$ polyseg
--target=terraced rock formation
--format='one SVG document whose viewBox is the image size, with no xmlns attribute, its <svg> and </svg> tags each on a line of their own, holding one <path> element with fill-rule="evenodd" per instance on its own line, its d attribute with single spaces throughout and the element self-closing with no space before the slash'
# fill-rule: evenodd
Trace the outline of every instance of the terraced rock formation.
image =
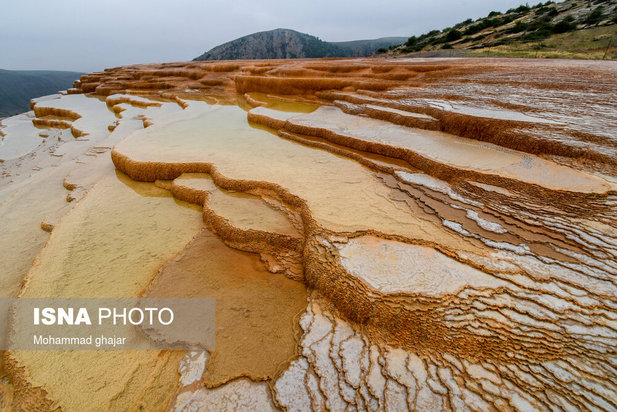
<svg viewBox="0 0 617 412">
<path fill-rule="evenodd" d="M 442 60 L 352 59 L 340 60 L 197 62 L 122 67 L 85 75 L 65 95 L 33 101 L 33 112 L 5 122 L 1 187 L 0 208 L 7 232 L 0 239 L 8 250 L 17 237 L 33 246 L 25 252 L 14 247 L 2 257 L 10 269 L 3 281 L 12 296 L 88 296 L 217 297 L 217 349 L 210 352 L 4 353 L 4 367 L 10 380 L 4 401 L 18 409 L 181 410 L 617 410 L 617 101 L 617 64 L 605 62 L 446 59 Z"/>
</svg>

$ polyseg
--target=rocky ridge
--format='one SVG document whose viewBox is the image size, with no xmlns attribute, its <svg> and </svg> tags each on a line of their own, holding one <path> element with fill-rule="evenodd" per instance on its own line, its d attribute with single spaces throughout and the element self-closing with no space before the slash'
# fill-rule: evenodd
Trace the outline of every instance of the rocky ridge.
<svg viewBox="0 0 617 412">
<path fill-rule="evenodd" d="M 360 40 L 348 42 L 325 42 L 313 36 L 288 29 L 279 28 L 274 30 L 255 33 L 239 38 L 215 47 L 194 59 L 195 61 L 222 60 L 269 59 L 317 58 L 324 57 L 364 57 L 373 55 L 379 49 L 403 42 L 406 38 L 396 37 L 368 40 Z"/>
</svg>

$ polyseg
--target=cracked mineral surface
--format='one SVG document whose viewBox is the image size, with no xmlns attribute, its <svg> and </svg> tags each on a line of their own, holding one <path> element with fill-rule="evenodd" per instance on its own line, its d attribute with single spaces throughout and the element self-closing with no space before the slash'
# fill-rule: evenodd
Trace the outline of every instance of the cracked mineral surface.
<svg viewBox="0 0 617 412">
<path fill-rule="evenodd" d="M 468 59 L 331 59 L 327 60 L 196 62 L 125 66 L 85 75 L 67 92 L 32 100 L 31 111 L 0 122 L 1 297 L 214 297 L 216 301 L 216 349 L 209 351 L 11 351 L 2 353 L 0 404 L 10 410 L 171 410 L 397 411 L 402 410 L 617 410 L 617 64 L 613 62 Z"/>
</svg>

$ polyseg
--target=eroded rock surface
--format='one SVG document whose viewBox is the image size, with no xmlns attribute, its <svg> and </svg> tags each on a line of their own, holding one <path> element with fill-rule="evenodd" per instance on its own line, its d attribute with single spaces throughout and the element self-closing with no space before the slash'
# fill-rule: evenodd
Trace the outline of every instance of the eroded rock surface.
<svg viewBox="0 0 617 412">
<path fill-rule="evenodd" d="M 16 238 L 30 240 L 31 247 L 3 257 L 9 269 L 2 281 L 10 296 L 212 296 L 217 298 L 217 350 L 210 352 L 164 352 L 152 354 L 5 353 L 3 366 L 10 380 L 3 399 L 18 408 L 82 410 L 94 400 L 101 410 L 147 409 L 152 410 L 617 410 L 617 101 L 617 64 L 610 62 L 495 60 L 356 60 L 196 62 L 122 67 L 83 76 L 67 94 L 32 101 L 33 112 L 2 121 L 0 212 L 6 225 L 0 244 L 10 247 Z M 70 383 L 53 376 L 60 368 L 72 377 Z M 104 390 L 91 385 L 104 377 L 111 382 Z"/>
</svg>

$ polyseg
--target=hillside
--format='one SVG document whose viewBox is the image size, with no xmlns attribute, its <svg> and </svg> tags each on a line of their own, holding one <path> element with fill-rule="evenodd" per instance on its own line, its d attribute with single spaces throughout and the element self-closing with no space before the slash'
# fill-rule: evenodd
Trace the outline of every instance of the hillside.
<svg viewBox="0 0 617 412">
<path fill-rule="evenodd" d="M 278 28 L 274 30 L 255 33 L 239 38 L 215 47 L 194 59 L 195 61 L 214 60 L 272 59 L 312 58 L 329 57 L 363 57 L 372 55 L 378 49 L 402 43 L 406 38 L 394 37 L 370 40 L 361 40 L 345 42 L 325 42 L 314 36 L 287 29 Z"/>
<path fill-rule="evenodd" d="M 6 117 L 28 111 L 30 99 L 41 96 L 51 94 L 70 88 L 75 80 L 78 79 L 81 73 L 60 71 L 16 71 L 0 70 L 0 117 Z"/>
<path fill-rule="evenodd" d="M 486 17 L 475 20 L 469 19 L 441 30 L 433 30 L 419 36 L 412 36 L 403 44 L 378 51 L 383 55 L 497 55 L 524 57 L 617 58 L 617 0 L 599 0 L 593 1 L 568 0 L 557 3 L 550 1 L 533 6 L 523 5 L 504 12 L 492 11 Z"/>
</svg>

